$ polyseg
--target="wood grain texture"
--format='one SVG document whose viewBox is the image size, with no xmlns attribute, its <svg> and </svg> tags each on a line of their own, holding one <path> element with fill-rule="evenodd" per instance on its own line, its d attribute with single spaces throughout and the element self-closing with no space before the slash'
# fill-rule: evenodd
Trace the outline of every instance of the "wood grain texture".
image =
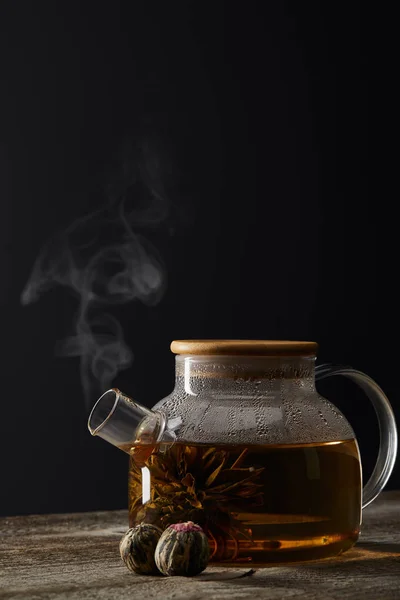
<svg viewBox="0 0 400 600">
<path fill-rule="evenodd" d="M 315 356 L 319 346 L 316 342 L 306 341 L 266 340 L 232 340 L 222 339 L 204 340 L 174 340 L 170 346 L 171 351 L 176 354 L 193 355 L 238 355 L 275 356 Z"/>
<path fill-rule="evenodd" d="M 100 512 L 79 514 L 14 517 L 0 519 L 0 599 L 31 600 L 120 600 L 130 598 L 170 600 L 233 600 L 258 599 L 275 600 L 305 598 L 309 600 L 400 600 L 400 492 L 385 492 L 363 512 L 363 533 L 356 547 L 336 559 L 258 569 L 252 576 L 238 578 L 246 569 L 209 568 L 202 574 L 194 578 L 139 576 L 127 570 L 119 556 L 118 543 L 127 526 L 127 511 Z"/>
</svg>

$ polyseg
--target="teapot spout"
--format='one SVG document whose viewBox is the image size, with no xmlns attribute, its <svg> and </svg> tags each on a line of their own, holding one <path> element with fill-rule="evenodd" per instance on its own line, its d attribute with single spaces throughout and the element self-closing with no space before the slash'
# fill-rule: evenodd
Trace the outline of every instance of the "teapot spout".
<svg viewBox="0 0 400 600">
<path fill-rule="evenodd" d="M 166 418 L 162 412 L 151 410 L 136 402 L 116 388 L 107 391 L 98 399 L 91 412 L 88 419 L 88 429 L 93 436 L 97 435 L 128 454 L 134 444 L 154 444 L 160 441 L 173 441 L 173 432 L 169 432 L 166 428 Z"/>
</svg>

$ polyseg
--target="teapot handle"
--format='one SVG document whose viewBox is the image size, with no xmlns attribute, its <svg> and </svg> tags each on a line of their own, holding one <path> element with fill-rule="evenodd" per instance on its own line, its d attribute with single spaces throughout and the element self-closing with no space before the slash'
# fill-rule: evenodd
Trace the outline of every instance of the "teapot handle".
<svg viewBox="0 0 400 600">
<path fill-rule="evenodd" d="M 361 387 L 371 401 L 375 410 L 379 422 L 380 438 L 380 445 L 377 460 L 372 475 L 366 484 L 363 489 L 363 508 L 370 504 L 380 493 L 386 484 L 392 472 L 395 463 L 397 451 L 397 432 L 394 414 L 392 408 L 388 399 L 382 390 L 374 380 L 367 375 L 350 367 L 338 365 L 324 364 L 316 367 L 315 373 L 316 381 L 337 375 L 344 376 L 353 381 Z"/>
</svg>

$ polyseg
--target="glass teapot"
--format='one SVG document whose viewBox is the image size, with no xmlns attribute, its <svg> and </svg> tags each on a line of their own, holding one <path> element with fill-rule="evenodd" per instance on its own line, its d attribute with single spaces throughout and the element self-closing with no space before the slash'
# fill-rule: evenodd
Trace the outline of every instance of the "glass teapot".
<svg viewBox="0 0 400 600">
<path fill-rule="evenodd" d="M 129 475 L 129 524 L 152 523 L 164 529 L 173 523 L 191 520 L 201 525 L 208 536 L 212 563 L 262 565 L 270 562 L 317 559 L 339 554 L 353 546 L 359 537 L 362 508 L 372 502 L 384 487 L 392 471 L 397 451 L 397 435 L 394 415 L 388 400 L 377 384 L 365 374 L 348 367 L 325 365 L 315 368 L 317 344 L 313 342 L 242 340 L 183 340 L 172 342 L 171 349 L 176 355 L 176 382 L 173 392 L 149 410 L 116 389 L 105 392 L 93 407 L 88 423 L 91 435 L 98 435 L 130 454 Z M 380 424 L 380 447 L 377 462 L 371 477 L 363 489 L 359 450 L 353 430 L 341 412 L 317 392 L 314 381 L 334 375 L 346 376 L 361 386 L 373 403 Z"/>
</svg>

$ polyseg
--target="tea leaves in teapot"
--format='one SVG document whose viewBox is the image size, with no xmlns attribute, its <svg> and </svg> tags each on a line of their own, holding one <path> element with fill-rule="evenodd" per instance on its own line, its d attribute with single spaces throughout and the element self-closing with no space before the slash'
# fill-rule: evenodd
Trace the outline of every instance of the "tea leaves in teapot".
<svg viewBox="0 0 400 600">
<path fill-rule="evenodd" d="M 232 452 L 216 447 L 205 447 L 180 444 L 174 444 L 166 451 L 159 453 L 156 446 L 145 464 L 151 473 L 151 493 L 149 502 L 141 505 L 142 485 L 141 465 L 135 463 L 135 451 L 131 453 L 131 461 L 129 485 L 131 511 L 136 512 L 136 519 L 156 524 L 164 528 L 171 524 L 185 520 L 194 520 L 203 526 L 210 534 L 215 530 L 216 535 L 225 530 L 227 521 L 232 522 L 232 515 L 226 511 L 242 510 L 244 506 L 259 505 L 263 500 L 262 485 L 254 483 L 265 468 L 239 467 L 246 453 L 242 451 L 238 458 L 236 450 Z M 235 529 L 240 530 L 240 522 Z"/>
<path fill-rule="evenodd" d="M 326 443 L 261 446 L 185 444 L 181 443 L 143 448 L 139 446 L 132 447 L 129 476 L 129 504 L 130 526 L 143 522 L 153 524 L 163 529 L 174 523 L 192 521 L 199 524 L 208 535 L 212 554 L 212 561 L 298 560 L 333 555 L 351 546 L 358 537 L 361 494 L 360 466 L 357 447 L 353 439 L 332 444 Z M 317 471 L 310 471 L 310 464 L 319 466 Z M 149 472 L 142 478 L 144 468 Z"/>
</svg>

